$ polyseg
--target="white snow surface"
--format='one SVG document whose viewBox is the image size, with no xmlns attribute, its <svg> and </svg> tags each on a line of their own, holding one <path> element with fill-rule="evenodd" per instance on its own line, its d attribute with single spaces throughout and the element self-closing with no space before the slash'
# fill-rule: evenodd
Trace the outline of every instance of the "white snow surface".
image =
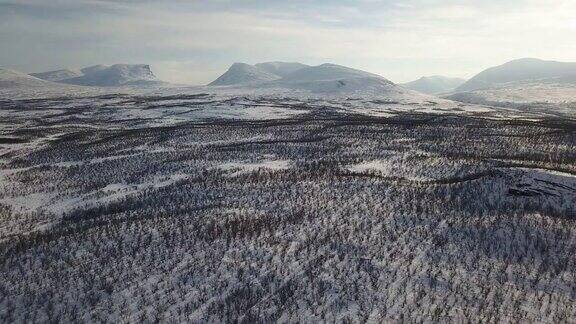
<svg viewBox="0 0 576 324">
<path fill-rule="evenodd" d="M 235 176 L 243 174 L 252 172 L 263 169 L 274 170 L 284 170 L 290 168 L 291 161 L 287 160 L 265 160 L 257 162 L 231 162 L 220 164 L 218 168 L 225 171 L 232 171 L 231 176 Z"/>
</svg>

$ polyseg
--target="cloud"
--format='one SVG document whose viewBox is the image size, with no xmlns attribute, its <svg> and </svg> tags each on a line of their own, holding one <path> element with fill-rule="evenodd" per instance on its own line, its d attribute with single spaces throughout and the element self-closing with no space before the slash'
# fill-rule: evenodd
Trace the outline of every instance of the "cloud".
<svg viewBox="0 0 576 324">
<path fill-rule="evenodd" d="M 429 74 L 444 74 L 452 76 L 470 76 L 483 68 L 516 58 L 530 56 L 553 59 L 573 60 L 576 49 L 571 37 L 576 28 L 573 18 L 576 14 L 576 4 L 573 0 L 541 1 L 530 0 L 488 1 L 415 0 L 403 1 L 368 0 L 358 1 L 227 1 L 192 1 L 176 0 L 159 2 L 142 0 L 109 1 L 105 0 L 0 1 L 0 41 L 7 50 L 0 51 L 0 62 L 16 69 L 35 70 L 102 63 L 150 63 L 159 75 L 170 81 L 199 84 L 209 82 L 235 61 L 256 62 L 270 60 L 302 61 L 311 64 L 329 61 L 372 71 L 396 81 L 405 81 Z"/>
</svg>

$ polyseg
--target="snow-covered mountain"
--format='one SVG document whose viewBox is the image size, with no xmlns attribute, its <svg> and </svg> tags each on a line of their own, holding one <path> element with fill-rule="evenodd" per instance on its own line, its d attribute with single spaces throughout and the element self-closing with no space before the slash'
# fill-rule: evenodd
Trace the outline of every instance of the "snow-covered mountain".
<svg viewBox="0 0 576 324">
<path fill-rule="evenodd" d="M 453 78 L 441 76 L 426 76 L 420 78 L 417 80 L 406 83 L 400 84 L 402 87 L 422 93 L 429 94 L 437 94 L 444 93 L 452 91 L 467 81 L 465 79 L 457 78 Z"/>
<path fill-rule="evenodd" d="M 136 65 L 122 64 L 118 64 L 103 68 L 103 67 L 84 69 L 84 75 L 72 79 L 62 80 L 62 82 L 71 84 L 91 86 L 113 86 L 136 85 L 158 84 L 161 83 L 152 72 L 149 65 L 140 64 Z"/>
<path fill-rule="evenodd" d="M 231 66 L 228 71 L 208 86 L 224 86 L 247 87 L 254 89 L 286 89 L 301 90 L 316 93 L 334 93 L 365 92 L 373 94 L 408 93 L 415 95 L 412 91 L 399 87 L 392 82 L 379 75 L 343 66 L 328 63 L 316 66 L 309 66 L 299 63 L 270 62 L 251 65 L 243 63 L 236 63 Z"/>
<path fill-rule="evenodd" d="M 525 58 L 508 62 L 502 65 L 486 69 L 472 78 L 456 89 L 456 92 L 469 91 L 506 86 L 511 83 L 540 81 L 541 82 L 576 82 L 576 63 L 549 61 L 531 58 Z"/>
<path fill-rule="evenodd" d="M 75 85 L 92 86 L 127 86 L 150 85 L 156 85 L 164 83 L 157 79 L 151 70 L 149 65 L 141 64 L 132 65 L 130 64 L 116 64 L 111 66 L 97 65 L 84 68 L 79 71 L 67 70 L 62 70 L 30 74 L 42 79 L 52 81 Z"/>
<path fill-rule="evenodd" d="M 83 75 L 84 74 L 80 71 L 73 70 L 67 69 L 64 69 L 60 70 L 52 71 L 37 73 L 31 73 L 30 75 L 43 80 L 57 82 L 68 79 L 79 77 Z"/>
</svg>

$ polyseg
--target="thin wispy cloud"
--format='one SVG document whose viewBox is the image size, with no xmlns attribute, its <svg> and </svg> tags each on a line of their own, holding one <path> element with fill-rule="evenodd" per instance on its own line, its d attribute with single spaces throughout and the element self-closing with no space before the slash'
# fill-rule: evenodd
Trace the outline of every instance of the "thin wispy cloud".
<svg viewBox="0 0 576 324">
<path fill-rule="evenodd" d="M 334 62 L 372 71 L 395 81 L 407 81 L 421 76 L 441 73 L 453 76 L 469 76 L 485 67 L 520 57 L 537 57 L 546 59 L 575 60 L 576 46 L 571 37 L 575 31 L 576 2 L 567 0 L 549 1 L 517 0 L 504 3 L 500 1 L 303 1 L 284 2 L 268 1 L 82 1 L 60 0 L 50 2 L 34 0 L 20 1 L 0 1 L 0 40 L 3 44 L 0 59 L 2 65 L 28 71 L 43 70 L 70 66 L 75 67 L 99 63 L 150 63 L 160 77 L 169 81 L 201 84 L 210 81 L 234 61 L 257 62 L 271 60 L 300 61 L 311 64 Z"/>
</svg>

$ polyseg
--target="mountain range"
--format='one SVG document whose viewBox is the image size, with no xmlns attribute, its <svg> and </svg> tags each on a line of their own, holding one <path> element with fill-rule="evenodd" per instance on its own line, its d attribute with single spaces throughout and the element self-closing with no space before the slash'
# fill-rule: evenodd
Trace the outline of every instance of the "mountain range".
<svg viewBox="0 0 576 324">
<path fill-rule="evenodd" d="M 212 87 L 266 89 L 276 88 L 302 90 L 317 93 L 334 93 L 365 92 L 373 94 L 408 94 L 412 96 L 417 92 L 432 95 L 439 95 L 452 100 L 474 103 L 493 102 L 495 96 L 507 102 L 515 98 L 526 100 L 533 98 L 535 91 L 548 95 L 549 100 L 573 102 L 572 94 L 576 88 L 576 63 L 551 61 L 529 58 L 510 61 L 504 64 L 486 69 L 468 80 L 438 76 L 423 77 L 417 80 L 402 84 L 395 84 L 382 76 L 364 71 L 330 63 L 313 66 L 295 62 L 265 62 L 252 65 L 244 63 L 235 63 L 223 74 L 207 86 Z M 95 65 L 76 70 L 69 69 L 27 74 L 7 69 L 0 69 L 0 88 L 57 88 L 59 84 L 101 87 L 128 86 L 157 86 L 166 84 L 155 76 L 148 64 L 116 64 L 111 66 Z"/>
</svg>

